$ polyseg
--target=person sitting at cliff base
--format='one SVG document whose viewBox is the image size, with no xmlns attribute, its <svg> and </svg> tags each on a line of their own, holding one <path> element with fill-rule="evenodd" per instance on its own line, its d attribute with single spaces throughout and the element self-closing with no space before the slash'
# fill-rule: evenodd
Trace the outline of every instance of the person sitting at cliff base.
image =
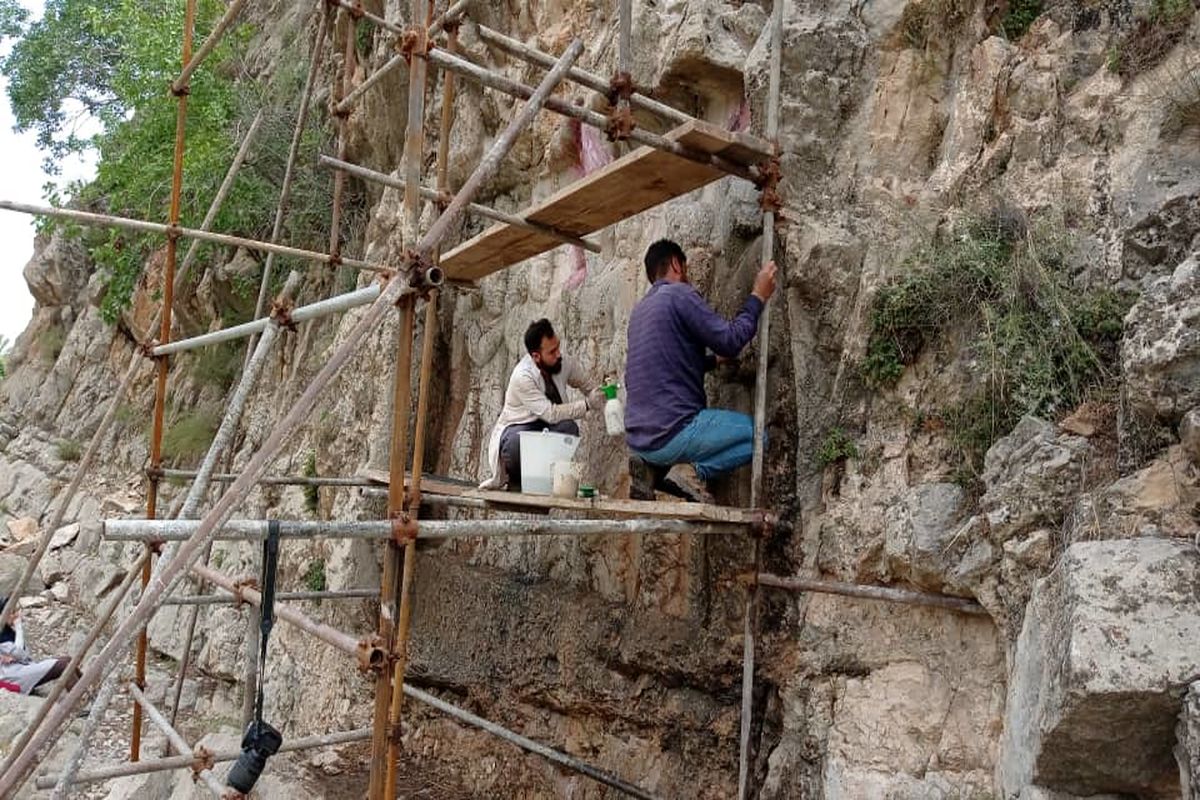
<svg viewBox="0 0 1200 800">
<path fill-rule="evenodd" d="M 494 489 L 506 486 L 512 491 L 520 491 L 520 433 L 524 431 L 549 431 L 579 436 L 579 427 L 576 420 L 583 418 L 588 411 L 602 408 L 606 399 L 597 382 L 588 377 L 577 361 L 562 354 L 560 343 L 549 320 L 544 318 L 531 323 L 524 336 L 526 353 L 514 368 L 506 388 L 504 404 L 489 441 L 488 462 L 493 474 L 480 485 L 480 489 Z M 577 388 L 585 394 L 584 399 L 564 403 L 568 387 Z"/>
<path fill-rule="evenodd" d="M 775 289 L 776 264 L 770 260 L 757 272 L 752 291 L 737 316 L 728 321 L 715 312 L 688 281 L 687 258 L 680 245 L 664 238 L 650 246 L 643 258 L 651 289 L 632 311 L 627 331 L 626 396 L 625 423 L 627 444 L 634 456 L 630 459 L 631 499 L 654 499 L 656 488 L 696 502 L 712 502 L 706 483 L 751 461 L 753 445 L 753 419 L 746 414 L 707 407 L 703 376 L 721 360 L 736 358 L 756 334 L 759 316 Z"/>
<path fill-rule="evenodd" d="M 19 613 L 14 611 L 12 620 L 0 630 L 0 690 L 29 695 L 36 688 L 62 676 L 70 662 L 68 657 L 34 660 L 26 648 L 25 636 Z M 79 675 L 77 671 L 66 678 L 69 688 L 74 685 Z M 0 596 L 0 609 L 6 604 L 8 598 Z"/>
</svg>

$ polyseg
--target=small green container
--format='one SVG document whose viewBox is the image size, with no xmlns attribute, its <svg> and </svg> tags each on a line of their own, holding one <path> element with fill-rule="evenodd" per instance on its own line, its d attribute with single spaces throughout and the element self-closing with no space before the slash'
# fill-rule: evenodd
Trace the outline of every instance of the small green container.
<svg viewBox="0 0 1200 800">
<path fill-rule="evenodd" d="M 584 484 L 579 486 L 578 491 L 578 497 L 584 499 L 593 499 L 596 495 L 596 490 L 594 486 Z"/>
</svg>

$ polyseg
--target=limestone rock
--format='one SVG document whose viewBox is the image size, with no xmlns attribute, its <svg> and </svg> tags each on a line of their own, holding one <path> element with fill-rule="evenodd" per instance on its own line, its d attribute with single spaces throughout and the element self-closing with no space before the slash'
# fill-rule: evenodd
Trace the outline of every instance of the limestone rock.
<svg viewBox="0 0 1200 800">
<path fill-rule="evenodd" d="M 119 584 L 126 574 L 126 570 L 116 564 L 94 557 L 85 557 L 80 560 L 73 573 L 72 582 L 80 604 L 87 608 L 98 608 L 102 600 Z"/>
<path fill-rule="evenodd" d="M 1010 681 L 999 772 L 1002 791 L 1013 796 L 1031 784 L 1084 795 L 1106 792 L 1149 794 L 1171 791 L 1177 779 L 1170 747 L 1179 710 L 1179 686 L 1200 671 L 1200 599 L 1193 590 L 1200 578 L 1200 557 L 1191 543 L 1154 539 L 1078 543 L 1070 547 L 1054 571 L 1035 586 L 1015 653 Z"/>
<path fill-rule="evenodd" d="M 1194 465 L 1200 468 L 1200 406 L 1185 414 L 1179 425 L 1180 441 L 1186 454 Z"/>
<path fill-rule="evenodd" d="M 1080 496 L 1068 520 L 1068 541 L 1120 538 L 1140 536 L 1165 537 L 1194 537 L 1196 529 L 1195 509 L 1200 500 L 1200 474 L 1190 466 L 1180 446 L 1170 448 L 1161 456 L 1137 471 L 1102 487 Z"/>
<path fill-rule="evenodd" d="M 954 581 L 952 574 L 962 550 L 957 554 L 951 551 L 964 511 L 966 496 L 961 487 L 951 483 L 923 484 L 909 491 L 894 509 L 885 529 L 885 551 L 890 574 L 934 591 L 941 591 Z"/>
<path fill-rule="evenodd" d="M 1200 682 L 1192 683 L 1185 697 L 1176 730 L 1177 738 L 1175 753 L 1179 768 L 1182 800 L 1200 800 Z"/>
<path fill-rule="evenodd" d="M 996 442 L 986 454 L 983 478 L 987 488 L 979 504 L 987 521 L 992 539 L 1000 544 L 1015 536 L 1040 527 L 1057 526 L 1074 499 L 1083 478 L 1083 465 L 1092 448 L 1087 439 L 1058 431 L 1052 423 L 1031 417 L 1024 417 L 1010 434 Z"/>
<path fill-rule="evenodd" d="M 17 519 L 9 520 L 6 524 L 11 538 L 16 542 L 22 542 L 36 537 L 38 530 L 37 520 L 31 517 L 25 517 Z"/>
<path fill-rule="evenodd" d="M 12 553 L 0 553 L 0 594 L 7 595 L 12 591 L 17 584 L 28 562 L 26 557 Z M 26 587 L 26 591 L 41 591 L 42 585 L 31 585 L 39 583 L 35 579 L 30 586 Z"/>
<path fill-rule="evenodd" d="M 110 783 L 108 792 L 102 800 L 152 800 L 169 795 L 178 777 L 176 773 L 168 771 L 143 775 L 127 776 Z"/>
<path fill-rule="evenodd" d="M 53 550 L 65 547 L 75 540 L 79 534 L 81 529 L 81 525 L 78 521 L 61 527 L 55 531 L 50 541 L 49 549 Z"/>
<path fill-rule="evenodd" d="M 1127 315 L 1121 354 L 1126 399 L 1133 411 L 1154 416 L 1169 424 L 1176 424 L 1186 412 L 1200 404 L 1200 257 L 1193 256 L 1179 264 L 1171 276 L 1158 279 L 1146 290 Z"/>
</svg>

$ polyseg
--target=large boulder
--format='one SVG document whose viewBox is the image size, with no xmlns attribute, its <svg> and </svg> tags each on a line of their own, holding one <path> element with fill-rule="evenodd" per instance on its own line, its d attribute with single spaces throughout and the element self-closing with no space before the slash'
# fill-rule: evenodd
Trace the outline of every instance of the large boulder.
<svg viewBox="0 0 1200 800">
<path fill-rule="evenodd" d="M 1158 279 L 1146 290 L 1127 315 L 1121 353 L 1126 399 L 1132 411 L 1143 416 L 1152 416 L 1167 424 L 1177 424 L 1186 412 L 1200 404 L 1200 257 L 1193 256 L 1179 264 L 1171 276 Z"/>
<path fill-rule="evenodd" d="M 1178 777 L 1171 749 L 1180 705 L 1180 689 L 1200 671 L 1200 597 L 1194 589 L 1200 582 L 1200 554 L 1190 542 L 1161 539 L 1079 542 L 1067 550 L 1057 568 L 1034 588 L 1013 659 L 998 774 L 1005 796 L 1015 796 L 1031 784 L 1082 795 L 1114 791 L 1150 797 L 1178 792 Z"/>
</svg>

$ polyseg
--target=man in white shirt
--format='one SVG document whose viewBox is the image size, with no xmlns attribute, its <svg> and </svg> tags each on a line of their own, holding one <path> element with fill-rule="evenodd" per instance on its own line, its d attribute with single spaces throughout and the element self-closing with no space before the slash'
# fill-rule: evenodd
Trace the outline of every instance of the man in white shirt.
<svg viewBox="0 0 1200 800">
<path fill-rule="evenodd" d="M 485 490 L 505 487 L 518 492 L 520 480 L 520 432 L 545 430 L 579 436 L 577 420 L 585 416 L 588 411 L 602 408 L 606 399 L 597 382 L 588 377 L 577 362 L 562 355 L 559 341 L 549 320 L 543 318 L 531 324 L 524 336 L 526 354 L 514 368 L 506 389 L 504 405 L 492 432 L 487 457 L 493 474 L 479 486 Z M 564 403 L 567 387 L 577 388 L 585 394 L 584 399 Z"/>
</svg>

